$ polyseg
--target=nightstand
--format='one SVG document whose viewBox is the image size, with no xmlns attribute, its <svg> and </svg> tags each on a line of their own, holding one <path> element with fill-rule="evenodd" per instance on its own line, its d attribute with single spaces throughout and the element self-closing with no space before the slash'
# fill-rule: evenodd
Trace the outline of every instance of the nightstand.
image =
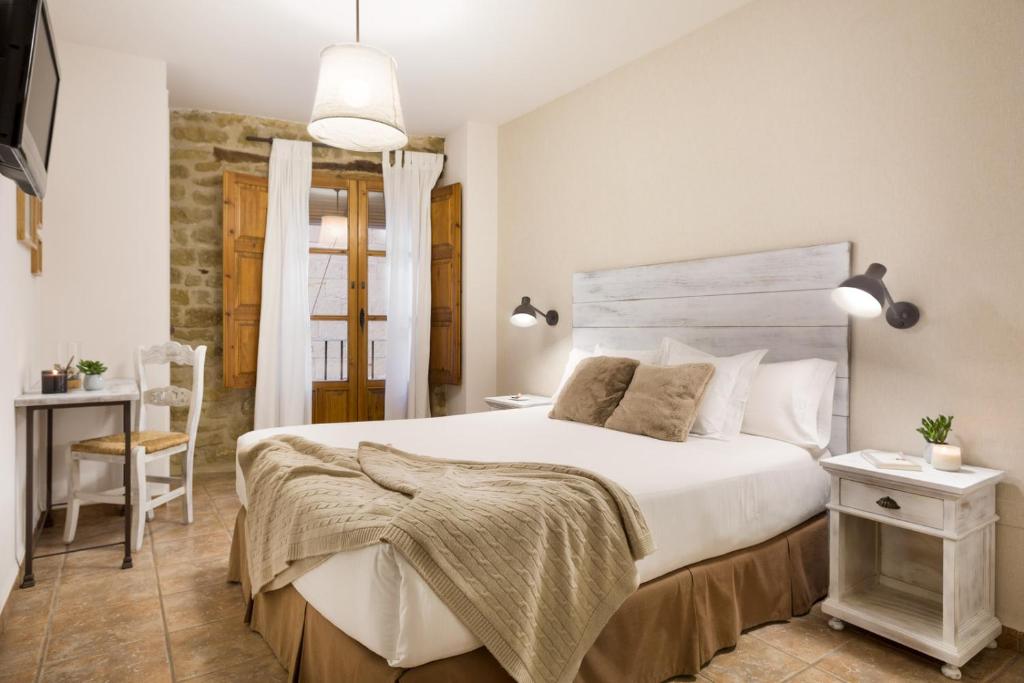
<svg viewBox="0 0 1024 683">
<path fill-rule="evenodd" d="M 966 465 L 958 472 L 943 472 L 923 463 L 921 471 L 878 469 L 856 452 L 820 461 L 831 476 L 831 498 L 829 503 L 830 581 L 828 596 L 822 607 L 834 629 L 841 630 L 845 621 L 944 661 L 942 674 L 959 681 L 961 667 L 984 647 L 994 647 L 1002 626 L 994 615 L 995 577 L 995 485 L 1005 474 L 1001 471 Z"/>
<path fill-rule="evenodd" d="M 528 394 L 522 394 L 520 399 L 516 399 L 509 395 L 486 397 L 485 401 L 492 410 L 499 410 L 524 408 L 547 405 L 551 405 L 553 402 L 551 397 Z"/>
</svg>

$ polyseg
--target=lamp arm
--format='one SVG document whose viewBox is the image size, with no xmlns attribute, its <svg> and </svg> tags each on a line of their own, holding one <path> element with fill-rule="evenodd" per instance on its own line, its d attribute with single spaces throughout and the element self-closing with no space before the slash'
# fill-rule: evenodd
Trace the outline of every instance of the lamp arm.
<svg viewBox="0 0 1024 683">
<path fill-rule="evenodd" d="M 887 301 L 887 305 L 891 306 L 894 302 L 894 299 L 884 281 L 882 281 L 882 287 Z"/>
<path fill-rule="evenodd" d="M 535 306 L 532 302 L 528 304 L 531 310 L 536 314 L 542 317 L 546 317 L 550 311 L 545 311 Z"/>
</svg>

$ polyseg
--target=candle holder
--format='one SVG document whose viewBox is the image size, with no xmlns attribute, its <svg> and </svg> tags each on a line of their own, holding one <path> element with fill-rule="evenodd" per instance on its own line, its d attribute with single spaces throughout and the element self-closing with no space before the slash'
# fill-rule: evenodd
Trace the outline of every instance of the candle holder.
<svg viewBox="0 0 1024 683">
<path fill-rule="evenodd" d="M 962 466 L 962 460 L 961 447 L 947 444 L 931 444 L 931 463 L 934 468 L 940 470 L 954 472 L 959 471 Z"/>
<path fill-rule="evenodd" d="M 67 374 L 53 370 L 41 371 L 41 392 L 45 394 L 67 393 Z"/>
</svg>

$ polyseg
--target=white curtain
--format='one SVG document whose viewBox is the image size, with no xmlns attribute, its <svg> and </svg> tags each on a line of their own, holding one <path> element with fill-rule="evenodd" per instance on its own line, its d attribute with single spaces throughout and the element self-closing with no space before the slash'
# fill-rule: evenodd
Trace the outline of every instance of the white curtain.
<svg viewBox="0 0 1024 683">
<path fill-rule="evenodd" d="M 430 417 L 428 378 L 431 300 L 430 289 L 431 240 L 430 217 L 430 193 L 442 171 L 443 157 L 437 154 L 396 151 L 394 164 L 390 163 L 388 151 L 383 153 L 383 172 L 386 219 L 387 286 L 386 365 L 385 419 Z"/>
<path fill-rule="evenodd" d="M 254 429 L 311 423 L 312 370 L 308 286 L 309 196 L 311 186 L 312 158 L 310 142 L 274 139 L 270 158 L 267 224 L 264 245 L 261 306 L 254 416 Z"/>
</svg>

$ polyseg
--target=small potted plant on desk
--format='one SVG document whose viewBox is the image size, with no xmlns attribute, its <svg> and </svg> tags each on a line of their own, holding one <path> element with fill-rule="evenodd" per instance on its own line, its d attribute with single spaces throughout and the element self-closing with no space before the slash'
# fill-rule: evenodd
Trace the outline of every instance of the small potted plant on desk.
<svg viewBox="0 0 1024 683">
<path fill-rule="evenodd" d="M 76 364 L 78 369 L 84 376 L 84 389 L 91 391 L 103 389 L 104 384 L 103 375 L 108 369 L 101 361 L 83 359 Z"/>
<path fill-rule="evenodd" d="M 923 457 L 936 469 L 948 471 L 957 471 L 961 468 L 962 458 L 960 447 L 948 444 L 947 439 L 952 426 L 953 416 L 940 415 L 936 418 L 922 418 L 922 426 L 916 429 L 927 441 Z"/>
</svg>

